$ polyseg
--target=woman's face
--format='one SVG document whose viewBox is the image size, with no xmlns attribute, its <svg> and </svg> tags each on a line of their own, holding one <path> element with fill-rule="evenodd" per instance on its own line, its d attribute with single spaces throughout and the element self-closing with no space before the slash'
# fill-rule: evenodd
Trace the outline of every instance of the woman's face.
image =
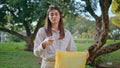
<svg viewBox="0 0 120 68">
<path fill-rule="evenodd" d="M 56 9 L 52 10 L 49 12 L 49 18 L 52 24 L 58 24 L 60 19 L 60 12 L 59 14 L 58 10 L 54 10 Z"/>
</svg>

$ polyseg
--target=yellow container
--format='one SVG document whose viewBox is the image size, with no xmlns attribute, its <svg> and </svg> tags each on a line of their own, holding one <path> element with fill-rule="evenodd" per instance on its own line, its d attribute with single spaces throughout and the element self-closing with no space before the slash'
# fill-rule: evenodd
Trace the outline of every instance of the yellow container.
<svg viewBox="0 0 120 68">
<path fill-rule="evenodd" d="M 57 51 L 56 54 L 55 60 L 56 60 L 55 64 L 55 68 L 85 68 L 86 61 L 88 56 L 88 53 L 86 52 L 73 52 L 61 51 Z"/>
</svg>

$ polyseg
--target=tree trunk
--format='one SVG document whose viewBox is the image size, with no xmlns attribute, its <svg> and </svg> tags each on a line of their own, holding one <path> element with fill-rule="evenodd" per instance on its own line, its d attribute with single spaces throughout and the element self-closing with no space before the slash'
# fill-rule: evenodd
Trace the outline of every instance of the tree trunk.
<svg viewBox="0 0 120 68">
<path fill-rule="evenodd" d="M 30 51 L 34 50 L 33 49 L 34 42 L 33 44 L 33 42 L 35 38 L 35 35 L 34 34 L 30 36 L 24 36 L 21 34 L 15 31 L 4 28 L 0 28 L 0 31 L 7 32 L 20 38 L 26 42 L 26 46 L 25 50 Z"/>
<path fill-rule="evenodd" d="M 107 38 L 108 38 L 109 26 L 109 21 L 108 10 L 110 5 L 112 1 L 112 0 L 107 1 L 109 0 L 99 0 L 100 6 L 101 7 L 102 15 L 96 19 L 96 23 L 95 32 L 94 42 L 88 50 L 89 50 L 90 54 L 90 55 L 88 59 L 89 64 L 92 65 L 96 65 L 95 60 L 96 56 L 97 58 L 99 54 L 100 56 L 100 50 L 106 42 Z"/>
<path fill-rule="evenodd" d="M 25 50 L 28 51 L 33 51 L 33 47 L 34 43 L 30 42 L 28 43 L 26 43 L 25 47 L 26 45 Z"/>
<path fill-rule="evenodd" d="M 25 50 L 29 51 L 33 51 L 34 43 L 34 39 L 36 38 L 32 35 L 26 38 L 26 46 Z"/>
</svg>

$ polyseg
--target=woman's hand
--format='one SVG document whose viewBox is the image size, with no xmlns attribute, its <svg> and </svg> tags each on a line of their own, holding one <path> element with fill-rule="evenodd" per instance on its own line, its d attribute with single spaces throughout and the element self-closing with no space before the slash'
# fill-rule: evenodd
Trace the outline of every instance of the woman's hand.
<svg viewBox="0 0 120 68">
<path fill-rule="evenodd" d="M 89 51 L 87 50 L 84 51 L 87 53 L 87 58 L 89 58 Z"/>
<path fill-rule="evenodd" d="M 43 49 L 45 49 L 47 45 L 52 45 L 55 39 L 53 36 L 49 36 L 51 37 L 48 37 L 44 40 L 42 45 L 43 47 Z"/>
</svg>

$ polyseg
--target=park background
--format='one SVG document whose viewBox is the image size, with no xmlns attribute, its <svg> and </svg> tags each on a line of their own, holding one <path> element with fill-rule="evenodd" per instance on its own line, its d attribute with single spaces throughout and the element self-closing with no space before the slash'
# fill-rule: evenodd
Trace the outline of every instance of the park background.
<svg viewBox="0 0 120 68">
<path fill-rule="evenodd" d="M 90 60 L 91 62 L 85 67 L 88 68 L 93 68 L 97 65 L 104 64 L 102 65 L 109 66 L 104 63 L 108 63 L 106 62 L 113 63 L 112 67 L 119 68 L 120 60 L 120 54 L 119 56 L 120 48 L 120 21 L 119 10 L 120 12 L 119 5 L 120 0 L 108 0 L 110 1 L 104 0 L 105 1 L 99 0 L 74 0 L 48 0 L 21 0 L 1 0 L 0 3 L 0 67 L 3 68 L 39 68 L 41 59 L 37 57 L 34 56 L 32 51 L 34 39 L 39 28 L 44 26 L 45 16 L 46 11 L 48 7 L 50 4 L 54 4 L 60 7 L 63 14 L 63 17 L 65 28 L 69 30 L 72 34 L 75 42 L 78 49 L 78 51 L 83 51 L 88 49 L 91 50 L 90 46 L 95 46 L 94 43 L 98 43 L 97 46 L 99 47 L 96 47 L 92 50 L 98 50 L 96 51 L 90 52 L 90 57 L 94 59 L 95 60 Z M 112 17 L 110 12 L 109 14 L 109 11 L 113 13 Z M 103 49 L 105 46 L 107 48 L 102 50 Z M 97 53 L 99 49 L 100 51 L 101 52 Z M 94 54 L 96 54 L 95 57 L 94 56 L 93 58 Z M 102 23 L 103 24 L 98 24 L 98 23 Z M 105 30 L 105 36 L 104 33 L 103 33 Z M 97 26 L 100 25 L 102 26 Z M 110 28 L 105 28 L 108 27 Z"/>
</svg>

